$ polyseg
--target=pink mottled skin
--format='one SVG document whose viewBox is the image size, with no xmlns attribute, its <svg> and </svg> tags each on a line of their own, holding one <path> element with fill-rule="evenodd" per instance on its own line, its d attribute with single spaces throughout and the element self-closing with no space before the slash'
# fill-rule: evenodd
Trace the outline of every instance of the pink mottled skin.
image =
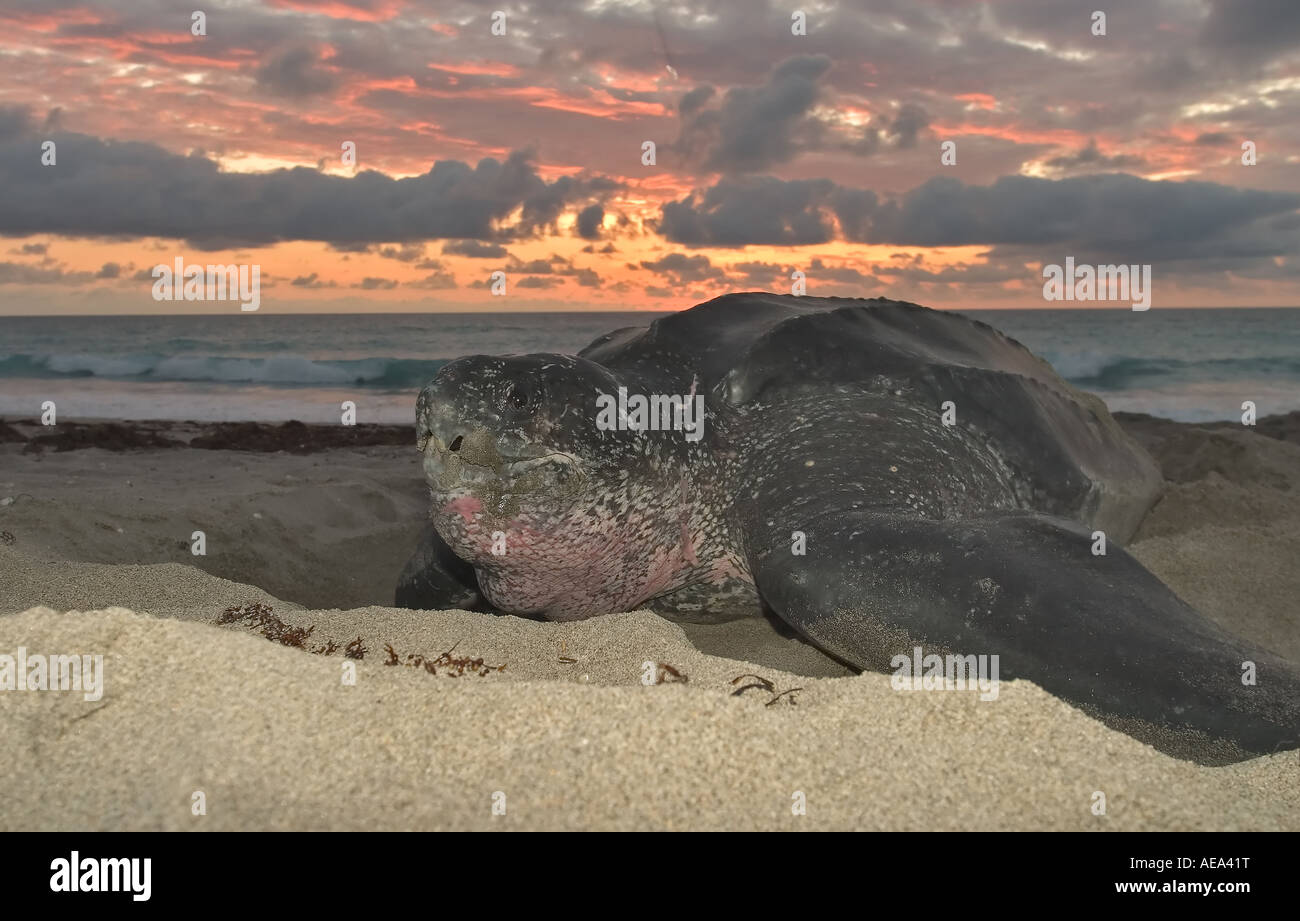
<svg viewBox="0 0 1300 921">
<path fill-rule="evenodd" d="M 715 562 L 700 566 L 700 553 L 708 543 L 699 532 L 656 546 L 646 555 L 644 537 L 660 525 L 650 520 L 616 519 L 588 511 L 574 511 L 560 519 L 523 512 L 510 519 L 494 518 L 479 499 L 469 496 L 446 501 L 434 517 L 435 527 L 449 546 L 475 566 L 480 587 L 491 604 L 514 613 L 539 614 L 553 620 L 576 620 L 611 612 L 633 609 L 691 582 L 734 571 Z M 504 535 L 505 554 L 493 554 L 494 534 Z"/>
<path fill-rule="evenodd" d="M 482 501 L 474 497 L 462 497 L 446 503 L 441 510 L 442 515 L 452 514 L 459 515 L 468 525 L 472 522 L 476 514 L 481 512 L 483 505 Z"/>
<path fill-rule="evenodd" d="M 471 565 L 483 599 L 502 612 L 568 620 L 649 607 L 669 617 L 718 621 L 762 612 L 729 511 L 728 479 L 710 457 L 710 443 L 692 441 L 677 431 L 604 430 L 597 426 L 596 395 L 616 391 L 619 383 L 607 370 L 562 356 L 527 356 L 517 359 L 469 357 L 452 363 L 422 392 L 417 406 L 418 442 L 432 496 L 432 526 L 451 553 Z M 692 398 L 700 382 L 689 384 Z"/>
</svg>

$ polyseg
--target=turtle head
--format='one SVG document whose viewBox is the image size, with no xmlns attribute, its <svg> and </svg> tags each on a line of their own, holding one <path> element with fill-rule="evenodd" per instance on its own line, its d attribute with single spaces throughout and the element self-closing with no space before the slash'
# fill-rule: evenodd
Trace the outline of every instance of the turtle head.
<svg viewBox="0 0 1300 921">
<path fill-rule="evenodd" d="M 526 509 L 538 515 L 558 514 L 578 498 L 584 481 L 601 460 L 583 447 L 594 447 L 587 410 L 608 373 L 598 365 L 561 355 L 531 355 L 519 357 L 470 356 L 446 364 L 420 394 L 417 403 L 417 444 L 423 456 L 424 472 L 435 497 L 458 503 L 458 510 L 478 502 L 499 524 Z"/>
<path fill-rule="evenodd" d="M 667 544 L 682 544 L 681 508 L 686 499 L 684 478 L 690 453 L 702 450 L 678 433 L 609 424 L 612 400 L 623 384 L 609 369 L 583 358 L 544 354 L 513 357 L 471 356 L 448 363 L 420 393 L 417 405 L 417 441 L 432 499 L 431 523 L 455 554 L 475 566 L 481 588 L 493 605 L 512 613 L 541 613 L 558 620 L 625 609 L 637 598 L 607 597 L 613 586 L 636 586 L 637 581 L 619 577 L 644 556 L 648 580 L 667 578 L 654 570 L 678 552 Z"/>
</svg>

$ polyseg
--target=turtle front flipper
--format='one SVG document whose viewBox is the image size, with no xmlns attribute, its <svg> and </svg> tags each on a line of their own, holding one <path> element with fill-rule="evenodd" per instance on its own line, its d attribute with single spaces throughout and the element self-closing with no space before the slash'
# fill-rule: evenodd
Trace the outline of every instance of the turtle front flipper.
<svg viewBox="0 0 1300 921">
<path fill-rule="evenodd" d="M 480 591 L 474 570 L 470 564 L 456 557 L 431 524 L 425 523 L 415 549 L 399 576 L 394 603 L 396 607 L 424 610 L 491 610 Z"/>
<path fill-rule="evenodd" d="M 1097 556 L 1091 531 L 1073 522 L 1029 512 L 999 512 L 955 520 L 930 519 L 879 511 L 854 510 L 820 515 L 799 528 L 803 538 L 751 553 L 752 572 L 763 599 L 779 616 L 824 650 L 859 668 L 893 672 L 895 657 L 938 656 L 998 656 L 999 679 L 1027 679 L 1102 721 L 1171 754 L 1215 764 L 1300 746 L 1300 671 L 1283 660 L 1233 638 L 1181 600 L 1123 549 L 1113 545 Z"/>
</svg>

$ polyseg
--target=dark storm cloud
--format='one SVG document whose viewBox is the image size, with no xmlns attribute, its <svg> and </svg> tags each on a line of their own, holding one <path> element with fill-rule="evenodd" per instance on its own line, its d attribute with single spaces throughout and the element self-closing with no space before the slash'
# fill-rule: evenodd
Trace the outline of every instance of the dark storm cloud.
<svg viewBox="0 0 1300 921">
<path fill-rule="evenodd" d="M 58 267 L 40 267 L 11 262 L 0 262 L 0 285 L 9 284 L 82 284 L 95 280 L 95 273 L 83 271 L 67 271 Z"/>
<path fill-rule="evenodd" d="M 548 184 L 538 178 L 530 169 L 531 177 L 536 180 L 535 187 L 522 196 L 523 220 L 526 226 L 537 228 L 549 227 L 574 201 L 605 195 L 618 189 L 621 185 L 616 181 L 606 177 L 593 175 L 582 177 L 563 176 Z M 532 156 L 530 152 L 518 152 L 511 157 L 519 156 L 524 163 L 528 163 Z"/>
<path fill-rule="evenodd" d="M 840 187 L 829 180 L 782 180 L 771 177 L 757 177 L 748 179 L 724 179 L 700 193 L 693 193 L 686 198 L 663 205 L 659 233 L 672 242 L 695 246 L 743 246 L 753 244 L 797 246 L 824 243 L 834 238 L 835 224 L 831 217 L 844 213 L 856 229 L 875 206 L 873 193 Z"/>
<path fill-rule="evenodd" d="M 939 267 L 932 270 L 916 264 L 878 266 L 874 269 L 875 275 L 884 277 L 886 282 L 933 283 L 962 285 L 981 284 L 1001 284 L 1012 279 L 1038 279 L 1031 270 L 1026 269 L 1024 256 L 1018 259 L 1009 254 L 997 253 L 988 253 L 986 262 Z"/>
<path fill-rule="evenodd" d="M 640 262 L 641 267 L 665 276 L 679 284 L 685 284 L 723 277 L 723 270 L 713 265 L 706 255 L 688 255 L 681 253 L 671 253 L 657 260 Z"/>
<path fill-rule="evenodd" d="M 544 276 L 562 276 L 574 278 L 578 286 L 595 288 L 601 286 L 601 279 L 595 271 L 588 268 L 579 268 L 570 260 L 553 253 L 548 258 L 525 261 L 513 257 L 507 267 L 508 271 L 515 275 Z M 542 287 L 541 279 L 535 279 L 524 287 Z M 559 280 L 555 278 L 555 283 L 560 284 Z M 548 283 L 545 287 L 553 287 Z"/>
<path fill-rule="evenodd" d="M 989 186 L 969 186 L 954 178 L 936 177 L 901 198 L 878 206 L 865 233 L 858 237 L 864 241 L 924 246 L 987 244 L 1071 244 L 1102 252 L 1160 252 L 1197 241 L 1219 238 L 1262 219 L 1300 208 L 1300 195 L 1238 188 L 1203 182 L 1154 182 L 1123 174 L 1101 174 L 1053 181 L 1023 176 L 1002 177 Z"/>
<path fill-rule="evenodd" d="M 846 285 L 872 287 L 879 287 L 881 282 L 870 275 L 848 266 L 832 266 L 827 264 L 820 258 L 814 258 L 810 263 L 807 275 L 810 282 L 814 284 L 825 281 Z"/>
<path fill-rule="evenodd" d="M 1069 171 L 1087 170 L 1092 171 L 1114 171 L 1142 166 L 1145 162 L 1141 157 L 1126 155 L 1118 155 L 1106 156 L 1100 153 L 1094 138 L 1083 148 L 1073 153 L 1050 158 L 1045 161 L 1045 165 L 1054 169 Z"/>
<path fill-rule="evenodd" d="M 848 149 L 858 153 L 871 154 L 883 148 L 911 149 L 916 146 L 919 135 L 932 121 L 931 115 L 924 107 L 916 103 L 906 103 L 900 107 L 897 113 L 892 118 L 886 115 L 875 119 L 864 128 L 860 137 L 848 145 Z"/>
<path fill-rule="evenodd" d="M 718 108 L 704 108 L 704 103 L 713 94 L 710 87 L 701 87 L 691 91 L 678 104 L 683 119 L 682 132 L 676 146 L 688 156 L 701 159 L 704 168 L 710 171 L 739 172 L 762 170 L 791 160 L 816 131 L 817 125 L 806 116 L 819 98 L 818 82 L 830 67 L 830 60 L 824 55 L 790 57 L 775 68 L 766 83 L 758 87 L 734 87 L 726 92 Z"/>
<path fill-rule="evenodd" d="M 604 213 L 604 209 L 597 203 L 582 210 L 577 217 L 577 232 L 580 237 L 590 240 L 599 239 Z"/>
<path fill-rule="evenodd" d="M 679 114 L 684 118 L 691 116 L 706 102 L 712 98 L 716 92 L 714 86 L 704 85 L 695 88 L 683 95 L 678 104 Z"/>
<path fill-rule="evenodd" d="M 327 284 L 319 280 L 318 273 L 313 272 L 308 275 L 295 277 L 291 282 L 291 286 L 313 289 L 321 288 L 334 285 L 331 283 Z"/>
<path fill-rule="evenodd" d="M 555 274 L 555 267 L 551 261 L 543 259 L 536 259 L 525 262 L 523 261 L 517 261 L 509 267 L 511 271 L 522 274 Z"/>
<path fill-rule="evenodd" d="M 1298 194 L 1238 188 L 1203 182 L 1154 182 L 1123 174 L 1105 174 L 1054 180 L 1009 175 L 987 186 L 968 185 L 955 178 L 936 177 L 896 199 L 879 202 L 870 191 L 842 187 L 825 180 L 782 181 L 768 177 L 754 181 L 722 180 L 710 188 L 664 206 L 659 232 L 670 241 L 694 246 L 797 245 L 825 242 L 837 236 L 855 242 L 923 246 L 994 245 L 1070 245 L 1082 251 L 1114 254 L 1129 261 L 1189 258 L 1193 253 L 1230 248 L 1237 257 L 1263 258 L 1295 251 L 1296 229 L 1290 226 L 1300 202 Z"/>
<path fill-rule="evenodd" d="M 0 141 L 4 141 L 10 138 L 25 134 L 31 129 L 31 117 L 30 112 L 26 107 L 12 106 L 0 106 Z"/>
<path fill-rule="evenodd" d="M 335 76 L 320 67 L 318 53 L 314 47 L 303 45 L 273 51 L 256 70 L 256 79 L 259 86 L 274 94 L 292 98 L 297 98 L 327 93 L 334 89 L 337 83 Z"/>
<path fill-rule="evenodd" d="M 389 246 L 381 247 L 378 251 L 378 256 L 390 259 L 405 263 L 415 262 L 423 257 L 425 248 L 423 244 L 417 243 L 405 243 L 398 247 Z"/>
<path fill-rule="evenodd" d="M 443 244 L 441 251 L 444 255 L 458 255 L 470 258 L 483 258 L 498 259 L 507 257 L 509 254 L 505 247 L 498 244 L 482 242 L 478 240 L 468 239 L 447 242 Z"/>
<path fill-rule="evenodd" d="M 928 112 L 919 104 L 909 103 L 902 106 L 896 116 L 892 119 L 886 132 L 886 136 L 893 144 L 902 149 L 909 149 L 915 146 L 920 132 L 930 124 L 931 118 Z"/>
<path fill-rule="evenodd" d="M 1212 0 L 1209 13 L 1202 28 L 1200 37 L 1202 46 L 1217 52 L 1244 59 L 1254 58 L 1256 63 L 1262 63 L 1262 59 L 1300 47 L 1300 4 L 1293 0 Z"/>
<path fill-rule="evenodd" d="M 777 66 L 758 87 L 736 86 L 727 91 L 716 108 L 705 105 L 717 94 L 710 84 L 697 87 L 681 97 L 677 108 L 682 120 L 681 136 L 672 147 L 707 171 L 742 173 L 768 169 L 793 160 L 803 152 L 840 150 L 869 155 L 885 149 L 912 150 L 934 118 L 924 105 L 913 101 L 879 105 L 880 113 L 856 133 L 822 120 L 813 110 L 818 103 L 835 104 L 835 96 L 823 85 L 832 61 L 824 55 L 790 57 Z"/>
<path fill-rule="evenodd" d="M 455 277 L 450 273 L 439 271 L 430 274 L 421 280 L 409 283 L 409 287 L 437 290 L 444 290 L 458 287 Z"/>
<path fill-rule="evenodd" d="M 302 167 L 254 174 L 221 173 L 214 162 L 201 156 L 179 156 L 147 143 L 104 141 L 81 134 L 57 134 L 57 166 L 41 166 L 38 139 L 26 134 L 0 140 L 0 233 L 153 236 L 184 239 L 196 245 L 256 245 L 288 240 L 318 240 L 352 251 L 364 250 L 371 241 L 410 241 L 433 238 L 516 239 L 542 233 L 565 209 L 610 191 L 616 185 L 609 179 L 565 176 L 550 183 L 539 177 L 528 154 L 516 152 L 503 161 L 485 157 L 474 166 L 455 160 L 441 160 L 423 175 L 398 180 L 370 170 L 345 179 Z M 502 230 L 497 224 L 518 209 L 522 214 L 520 225 Z"/>
</svg>

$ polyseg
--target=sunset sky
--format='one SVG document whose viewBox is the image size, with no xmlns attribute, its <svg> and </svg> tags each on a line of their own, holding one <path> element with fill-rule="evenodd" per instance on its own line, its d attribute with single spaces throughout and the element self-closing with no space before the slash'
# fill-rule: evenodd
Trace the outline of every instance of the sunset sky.
<svg viewBox="0 0 1300 921">
<path fill-rule="evenodd" d="M 185 0 L 0 0 L 0 314 L 238 312 L 236 303 L 155 303 L 150 268 L 175 260 L 261 266 L 261 311 L 675 309 L 736 289 L 789 291 L 792 270 L 806 273 L 808 294 L 893 297 L 944 307 L 1048 307 L 1040 267 L 1052 262 L 1152 264 L 1153 306 L 1300 305 L 1300 3 L 1295 0 L 1009 0 L 894 0 L 668 3 L 609 0 L 468 3 L 395 0 Z M 490 295 L 488 277 L 504 270 L 508 294 Z M 207 35 L 192 35 L 192 10 L 205 11 Z M 1106 35 L 1093 35 L 1093 10 L 1106 11 Z M 940 163 L 943 142 L 956 142 L 956 164 Z M 807 35 L 792 35 L 793 11 L 805 13 Z M 1255 144 L 1257 165 L 1242 165 L 1244 141 Z M 492 10 L 504 11 L 505 35 L 493 34 Z M 44 142 L 55 142 L 56 164 L 41 164 Z M 643 142 L 655 143 L 656 164 L 643 165 Z M 355 143 L 357 165 L 343 163 L 342 145 Z"/>
</svg>

